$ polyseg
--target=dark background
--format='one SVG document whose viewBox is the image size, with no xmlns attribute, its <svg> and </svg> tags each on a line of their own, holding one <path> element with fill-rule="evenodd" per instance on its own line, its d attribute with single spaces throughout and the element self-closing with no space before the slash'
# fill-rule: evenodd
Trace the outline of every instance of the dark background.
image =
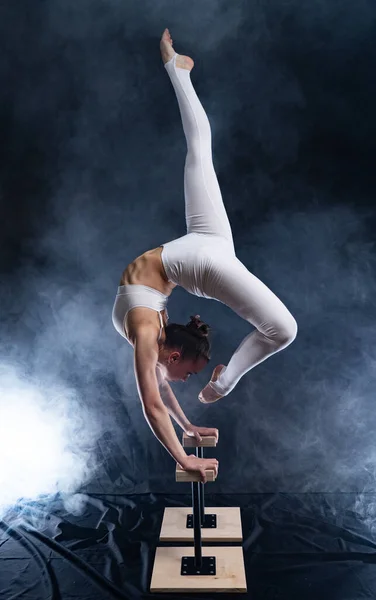
<svg viewBox="0 0 376 600">
<path fill-rule="evenodd" d="M 219 447 L 206 455 L 218 457 L 221 474 L 211 488 L 213 493 L 272 492 L 357 492 L 358 507 L 363 493 L 375 490 L 376 279 L 375 220 L 375 63 L 376 5 L 370 1 L 267 0 L 251 2 L 206 2 L 51 0 L 0 4 L 1 253 L 0 467 L 4 473 L 0 501 L 4 507 L 21 496 L 34 498 L 59 492 L 75 505 L 75 492 L 132 493 L 181 491 L 174 481 L 174 463 L 147 426 L 138 397 L 133 370 L 133 350 L 114 330 L 110 316 L 121 272 L 136 255 L 185 234 L 183 179 L 186 145 L 175 95 L 160 58 L 159 40 L 165 27 L 170 28 L 176 52 L 192 56 L 196 63 L 191 78 L 212 125 L 214 164 L 233 231 L 237 255 L 243 263 L 279 296 L 299 322 L 297 341 L 247 374 L 231 394 L 213 406 L 203 406 L 196 398 L 217 363 L 226 362 L 251 328 L 223 304 L 194 297 L 178 287 L 169 300 L 170 321 L 186 323 L 196 312 L 213 327 L 213 359 L 206 370 L 185 384 L 172 384 L 178 399 L 193 424 L 220 428 Z"/>
</svg>

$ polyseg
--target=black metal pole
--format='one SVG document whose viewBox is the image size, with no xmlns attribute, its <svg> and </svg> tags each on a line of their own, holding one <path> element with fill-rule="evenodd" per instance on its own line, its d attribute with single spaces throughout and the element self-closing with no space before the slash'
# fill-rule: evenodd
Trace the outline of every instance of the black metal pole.
<svg viewBox="0 0 376 600">
<path fill-rule="evenodd" d="M 205 511 L 204 490 L 204 485 L 201 481 L 199 484 L 199 497 L 200 513 L 201 525 L 203 525 L 205 521 Z M 197 457 L 202 459 L 203 457 L 203 447 L 196 447 L 196 455 Z"/>
<path fill-rule="evenodd" d="M 201 534 L 201 520 L 200 516 L 199 495 L 199 482 L 192 482 L 192 496 L 193 514 L 194 536 L 195 569 L 201 569 L 202 565 L 202 557 Z"/>
</svg>

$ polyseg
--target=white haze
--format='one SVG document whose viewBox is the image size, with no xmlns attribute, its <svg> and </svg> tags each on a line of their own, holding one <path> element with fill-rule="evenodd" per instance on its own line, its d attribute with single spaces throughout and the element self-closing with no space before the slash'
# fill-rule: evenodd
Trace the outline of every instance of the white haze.
<svg viewBox="0 0 376 600">
<path fill-rule="evenodd" d="M 171 13 L 171 2 L 144 3 L 146 19 L 135 4 L 50 2 L 42 41 L 65 58 L 68 79 L 73 74 L 80 102 L 75 111 L 63 111 L 58 175 L 51 183 L 49 210 L 35 221 L 35 237 L 26 247 L 23 265 L 1 283 L 2 335 L 0 374 L 0 513 L 19 499 L 62 493 L 68 508 L 79 513 L 85 503 L 78 491 L 86 486 L 112 493 L 111 481 L 104 490 L 95 479 L 105 471 L 104 461 L 96 453 L 97 442 L 109 431 L 128 462 L 123 474 L 131 483 L 117 486 L 118 493 L 135 489 L 173 491 L 172 461 L 150 431 L 141 412 L 134 379 L 132 350 L 112 328 L 111 311 L 121 271 L 138 254 L 184 233 L 183 174 L 185 143 L 172 89 L 158 57 L 158 35 L 169 25 L 177 48 L 196 49 L 197 67 L 191 76 L 212 122 L 215 165 L 232 224 L 238 257 L 283 300 L 299 322 L 299 334 L 293 345 L 247 374 L 230 396 L 211 408 L 201 406 L 196 395 L 207 381 L 211 368 L 186 385 L 173 388 L 187 415 L 197 424 L 219 427 L 221 436 L 216 455 L 221 465 L 221 476 L 212 491 L 230 492 L 309 491 L 371 491 L 375 489 L 374 394 L 376 374 L 375 333 L 375 247 L 368 228 L 369 213 L 295 176 L 278 186 L 266 167 L 251 161 L 255 141 L 278 171 L 296 162 L 304 129 L 301 118 L 309 100 L 296 77 L 280 56 L 268 63 L 268 21 L 261 7 L 254 6 L 254 22 L 246 33 L 241 30 L 244 6 L 222 2 L 191 3 L 188 16 Z M 169 301 L 170 320 L 184 323 L 195 311 L 214 327 L 212 365 L 227 361 L 250 327 L 223 305 L 195 298 L 177 289 Z M 60 93 L 52 78 L 14 105 L 15 119 L 29 121 L 42 111 L 41 100 L 54 106 Z M 230 53 L 238 37 L 245 43 L 238 62 L 231 60 L 234 87 L 216 66 L 216 53 L 227 44 Z M 295 6 L 309 41 L 317 19 L 325 21 L 326 10 L 323 3 Z M 249 167 L 249 177 L 237 177 L 233 131 L 236 122 L 251 146 L 241 149 Z M 374 513 L 365 511 L 361 494 L 356 509 L 367 519 Z M 150 49 L 150 56 L 135 48 L 142 38 Z M 359 17 L 356 22 L 360 40 L 367 22 Z M 286 106 L 298 115 L 295 120 L 284 117 Z M 122 43 L 112 41 L 120 26 Z M 254 218 L 269 201 L 274 205 Z"/>
</svg>

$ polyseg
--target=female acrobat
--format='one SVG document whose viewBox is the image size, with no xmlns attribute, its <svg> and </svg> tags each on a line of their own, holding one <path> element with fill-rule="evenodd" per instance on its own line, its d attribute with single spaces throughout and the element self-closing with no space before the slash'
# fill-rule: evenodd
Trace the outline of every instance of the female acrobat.
<svg viewBox="0 0 376 600">
<path fill-rule="evenodd" d="M 167 28 L 161 38 L 160 47 L 163 62 L 176 94 L 187 145 L 187 152 L 184 171 L 184 187 L 187 234 L 144 253 L 127 266 L 122 275 L 115 302 L 112 317 L 115 328 L 134 347 L 134 365 L 137 387 L 146 420 L 157 438 L 185 471 L 200 471 L 202 482 L 206 481 L 205 469 L 218 470 L 218 461 L 214 459 L 200 459 L 193 455 L 187 456 L 176 435 L 169 417 L 169 413 L 188 434 L 200 439 L 200 435 L 218 435 L 217 429 L 194 426 L 187 420 L 167 381 L 186 381 L 190 375 L 199 373 L 206 367 L 210 359 L 209 326 L 199 320 L 199 316 L 192 317 L 187 326 L 168 323 L 167 302 L 174 288 L 180 286 L 193 295 L 222 302 L 255 328 L 240 344 L 227 365 L 216 366 L 208 383 L 199 394 L 199 400 L 204 403 L 212 403 L 229 394 L 244 374 L 273 354 L 287 347 L 296 337 L 297 325 L 293 316 L 273 292 L 248 270 L 236 257 L 231 230 L 212 160 L 210 123 L 189 76 L 195 62 L 190 57 L 177 54 L 173 48 L 173 41 Z"/>
</svg>

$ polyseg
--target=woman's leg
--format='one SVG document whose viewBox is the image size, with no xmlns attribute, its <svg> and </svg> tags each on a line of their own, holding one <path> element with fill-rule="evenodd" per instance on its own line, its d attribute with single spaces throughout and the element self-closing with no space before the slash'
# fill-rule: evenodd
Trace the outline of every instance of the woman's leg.
<svg viewBox="0 0 376 600">
<path fill-rule="evenodd" d="M 279 299 L 236 258 L 231 230 L 212 161 L 211 132 L 209 121 L 192 85 L 189 70 L 176 67 L 176 53 L 173 58 L 165 64 L 177 97 L 188 148 L 185 166 L 184 183 L 186 213 L 187 233 L 194 232 L 207 235 L 223 236 L 229 243 L 225 243 L 223 249 L 223 261 L 216 260 L 212 272 L 208 274 L 205 294 L 222 302 L 231 308 L 240 316 L 256 327 L 255 331 L 245 338 L 216 382 L 208 384 L 204 390 L 203 400 L 212 401 L 211 394 L 224 396 L 231 392 L 241 377 L 247 372 L 273 354 L 284 348 L 292 342 L 297 332 L 297 325 L 295 319 Z"/>
<path fill-rule="evenodd" d="M 216 382 L 210 382 L 200 394 L 199 399 L 204 402 L 211 402 L 230 393 L 243 375 L 270 356 L 285 348 L 295 339 L 297 332 L 297 324 L 294 318 L 285 306 L 270 289 L 251 273 L 245 267 L 236 257 L 227 259 L 224 257 L 221 263 L 218 257 L 216 263 L 209 275 L 207 294 L 227 305 L 241 317 L 257 328 L 243 340 L 220 375 Z"/>
<path fill-rule="evenodd" d="M 220 189 L 212 160 L 211 137 L 211 130 L 209 121 L 204 109 L 193 87 L 190 76 L 190 71 L 176 66 L 177 53 L 171 60 L 164 64 L 170 78 L 176 94 L 187 144 L 187 152 L 184 175 L 185 213 L 186 217 L 187 233 L 195 232 L 201 234 L 223 236 L 231 243 L 233 249 L 233 239 L 230 225 L 223 202 Z"/>
</svg>

